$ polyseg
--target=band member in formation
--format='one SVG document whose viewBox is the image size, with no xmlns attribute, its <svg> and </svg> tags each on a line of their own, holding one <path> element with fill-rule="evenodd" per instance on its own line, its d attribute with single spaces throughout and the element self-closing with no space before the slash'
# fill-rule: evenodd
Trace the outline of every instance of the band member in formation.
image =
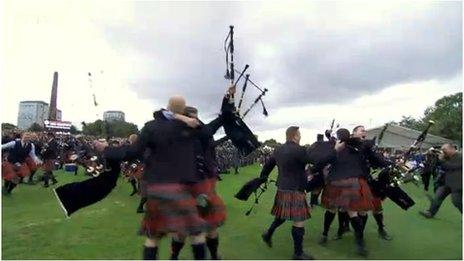
<svg viewBox="0 0 464 261">
<path fill-rule="evenodd" d="M 392 238 L 388 234 L 385 229 L 383 211 L 382 203 L 382 199 L 374 196 L 373 203 L 374 210 L 373 208 L 372 214 L 377 224 L 379 237 L 385 240 L 391 240 Z M 358 138 L 363 141 L 365 140 L 367 135 L 367 131 L 365 130 L 364 126 L 358 126 L 354 128 L 352 136 L 355 138 Z M 381 156 L 378 154 L 372 153 L 371 159 L 375 160 L 376 165 L 371 167 L 383 167 L 389 164 L 383 159 L 383 155 Z M 367 214 L 363 219 L 364 226 L 366 225 L 367 219 Z M 370 172 L 370 168 L 366 169 Z M 368 165 L 371 162 L 367 162 Z M 369 178 L 371 178 L 369 172 Z"/>
<path fill-rule="evenodd" d="M 53 170 L 55 169 L 55 162 L 57 159 L 59 152 L 59 146 L 54 134 L 50 132 L 50 133 L 47 134 L 47 143 L 45 144 L 45 148 L 43 148 L 44 152 L 42 154 L 44 162 L 43 168 L 44 174 L 43 178 L 44 180 L 44 187 L 49 187 L 50 178 L 55 185 L 58 182 L 53 174 Z"/>
<path fill-rule="evenodd" d="M 137 160 L 130 162 L 126 162 L 125 165 L 123 172 L 124 172 L 124 176 L 127 178 L 130 183 L 132 187 L 132 193 L 129 195 L 132 196 L 140 192 L 140 181 L 142 176 L 143 170 L 143 168 L 142 159 L 137 159 Z M 129 136 L 128 141 L 129 145 L 131 145 L 135 143 L 137 139 L 138 136 L 135 134 L 133 134 Z"/>
<path fill-rule="evenodd" d="M 128 174 L 129 180 L 132 186 L 133 192 L 132 190 L 131 196 L 135 195 L 138 192 L 141 196 L 139 204 L 136 211 L 138 213 L 144 213 L 144 206 L 147 201 L 145 190 L 145 182 L 143 178 L 144 168 L 144 164 L 143 164 L 145 156 L 142 156 L 128 163 L 127 166 L 129 169 Z M 129 136 L 128 141 L 129 145 L 134 145 L 137 141 L 139 135 L 133 134 Z"/>
<path fill-rule="evenodd" d="M 209 124 L 201 127 L 206 129 L 205 136 L 199 139 L 196 145 L 195 150 L 197 161 L 196 171 L 199 176 L 200 181 L 190 185 L 191 192 L 198 201 L 198 208 L 200 216 L 208 223 L 208 229 L 206 237 L 206 244 L 209 250 L 212 259 L 219 259 L 218 251 L 219 239 L 217 228 L 225 222 L 226 216 L 226 211 L 224 203 L 215 190 L 217 179 L 218 181 L 218 165 L 216 161 L 215 145 L 213 135 L 222 124 L 222 120 L 220 116 Z M 178 234 L 175 234 L 172 239 L 171 246 L 171 259 L 177 259 L 180 252 L 184 245 L 185 238 Z M 198 119 L 198 110 L 193 107 L 186 107 L 185 114 L 188 117 Z"/>
<path fill-rule="evenodd" d="M 435 195 L 431 202 L 430 208 L 426 211 L 421 211 L 420 214 L 427 218 L 433 218 L 438 211 L 443 201 L 447 196 L 451 194 L 451 200 L 454 206 L 462 213 L 462 154 L 458 152 L 455 145 L 451 144 L 445 144 L 441 147 L 441 151 L 439 155 L 440 164 L 444 172 L 444 177 L 445 181 L 444 184 L 438 187 L 435 193 Z"/>
<path fill-rule="evenodd" d="M 309 158 L 305 148 L 299 145 L 301 137 L 299 127 L 291 126 L 286 131 L 286 143 L 280 147 L 276 148 L 273 154 L 265 164 L 261 172 L 260 177 L 263 181 L 268 179 L 269 175 L 276 165 L 278 166 L 278 175 L 276 185 L 278 190 L 275 199 L 274 205 L 271 212 L 275 217 L 274 221 L 266 232 L 262 236 L 265 243 L 272 248 L 272 236 L 275 230 L 287 220 L 293 222 L 291 233 L 294 244 L 294 259 L 313 259 L 312 256 L 303 252 L 303 239 L 305 232 L 304 221 L 310 218 L 310 210 L 306 200 L 305 186 L 307 178 L 305 167 L 309 162 Z"/>
<path fill-rule="evenodd" d="M 6 194 L 11 194 L 12 190 L 15 188 L 22 178 L 27 177 L 31 172 L 31 170 L 35 170 L 38 165 L 42 163 L 35 153 L 35 147 L 32 141 L 35 137 L 34 133 L 26 132 L 22 134 L 21 139 L 14 140 L 4 144 L 2 144 L 2 151 L 8 150 L 8 154 L 7 161 L 2 161 L 2 176 L 4 180 L 4 188 L 3 192 Z"/>
<path fill-rule="evenodd" d="M 385 162 L 378 155 L 373 152 L 372 148 L 368 146 L 359 138 L 352 138 L 349 143 L 337 141 L 336 150 L 336 155 L 330 162 L 330 169 L 322 195 L 322 204 L 327 210 L 324 216 L 324 230 L 321 241 L 327 242 L 327 233 L 335 216 L 335 211 L 341 209 L 347 212 L 350 218 L 350 222 L 354 230 L 358 255 L 367 256 L 364 239 L 364 230 L 367 219 L 367 212 L 374 209 L 373 202 L 374 198 L 367 182 L 370 167 L 384 166 Z M 358 125 L 353 132 L 359 132 L 366 137 L 364 127 Z"/>
</svg>

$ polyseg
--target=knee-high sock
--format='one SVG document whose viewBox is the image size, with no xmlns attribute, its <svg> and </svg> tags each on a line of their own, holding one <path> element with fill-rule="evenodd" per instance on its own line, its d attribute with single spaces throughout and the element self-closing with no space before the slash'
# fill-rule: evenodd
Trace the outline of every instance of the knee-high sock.
<svg viewBox="0 0 464 261">
<path fill-rule="evenodd" d="M 324 215 L 324 228 L 323 235 L 326 236 L 327 236 L 331 225 L 335 217 L 335 213 L 329 212 L 331 211 L 326 211 Z"/>
<path fill-rule="evenodd" d="M 171 244 L 171 260 L 177 260 L 180 252 L 184 246 L 185 242 L 183 241 L 179 241 L 172 239 Z"/>
<path fill-rule="evenodd" d="M 4 190 L 7 191 L 8 191 L 9 185 L 11 182 L 12 181 L 4 180 Z"/>
<path fill-rule="evenodd" d="M 283 219 L 275 218 L 273 222 L 269 228 L 267 232 L 267 236 L 270 238 L 278 227 L 282 225 L 285 221 L 285 219 Z"/>
<path fill-rule="evenodd" d="M 157 255 L 158 249 L 157 247 L 150 247 L 144 246 L 143 253 L 143 260 L 155 260 L 157 259 Z"/>
<path fill-rule="evenodd" d="M 298 227 L 292 226 L 292 236 L 294 243 L 294 254 L 297 255 L 301 255 L 303 252 L 303 237 L 305 233 L 305 231 L 304 227 Z"/>
<path fill-rule="evenodd" d="M 342 234 L 346 229 L 347 221 L 349 222 L 349 217 L 347 213 L 348 212 L 338 211 L 338 224 L 339 222 L 338 230 L 338 234 Z"/>
<path fill-rule="evenodd" d="M 52 182 L 56 183 L 57 182 L 56 178 L 53 174 L 53 172 L 50 172 L 51 178 L 52 178 Z"/>
<path fill-rule="evenodd" d="M 350 218 L 351 224 L 354 230 L 355 237 L 357 245 L 360 246 L 364 246 L 363 233 L 363 225 L 362 221 L 360 217 L 357 216 L 355 217 Z"/>
<path fill-rule="evenodd" d="M 48 171 L 46 172 L 45 172 L 43 177 L 44 179 L 44 185 L 48 185 L 49 184 L 49 180 L 51 175 L 51 173 L 52 172 Z"/>
<path fill-rule="evenodd" d="M 135 179 L 131 179 L 130 182 L 133 190 L 132 193 L 136 193 L 137 190 L 136 183 Z"/>
<path fill-rule="evenodd" d="M 317 193 L 311 193 L 310 204 L 312 205 L 316 205 L 318 204 L 318 200 L 319 194 Z"/>
<path fill-rule="evenodd" d="M 383 230 L 384 228 L 383 217 L 383 213 L 377 213 L 372 215 L 374 216 L 374 217 L 377 223 L 378 227 L 379 230 Z"/>
<path fill-rule="evenodd" d="M 13 189 L 18 185 L 13 182 L 11 182 L 10 181 L 9 186 L 7 190 L 8 193 L 11 193 Z"/>
<path fill-rule="evenodd" d="M 363 230 L 364 230 L 367 222 L 368 216 L 367 214 L 363 215 L 359 215 L 360 219 L 361 218 L 363 226 Z"/>
<path fill-rule="evenodd" d="M 338 212 L 339 218 L 339 224 L 342 224 L 344 229 L 348 230 L 349 229 L 349 225 L 350 219 L 348 213 L 344 211 L 340 211 Z"/>
<path fill-rule="evenodd" d="M 147 198 L 146 197 L 142 197 L 139 204 L 138 208 L 143 208 L 143 205 L 147 202 Z"/>
<path fill-rule="evenodd" d="M 214 238 L 211 238 L 207 237 L 206 240 L 206 244 L 208 248 L 211 255 L 211 259 L 213 259 L 217 260 L 218 258 L 218 251 L 219 239 L 218 237 Z"/>
<path fill-rule="evenodd" d="M 206 254 L 205 243 L 200 243 L 202 244 L 192 244 L 192 250 L 194 257 L 195 260 L 202 260 L 206 259 Z"/>
<path fill-rule="evenodd" d="M 32 182 L 33 180 L 33 176 L 35 175 L 36 171 L 35 169 L 34 171 L 32 171 L 29 177 L 29 182 Z"/>
</svg>

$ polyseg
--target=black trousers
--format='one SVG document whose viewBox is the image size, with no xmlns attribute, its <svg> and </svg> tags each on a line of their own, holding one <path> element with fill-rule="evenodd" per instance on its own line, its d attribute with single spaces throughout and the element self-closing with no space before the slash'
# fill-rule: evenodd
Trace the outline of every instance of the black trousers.
<svg viewBox="0 0 464 261">
<path fill-rule="evenodd" d="M 438 211 L 443 201 L 447 196 L 451 194 L 451 200 L 454 206 L 462 213 L 462 190 L 458 190 L 452 191 L 450 187 L 446 186 L 440 186 L 436 191 L 429 210 L 432 215 L 435 215 Z"/>
</svg>

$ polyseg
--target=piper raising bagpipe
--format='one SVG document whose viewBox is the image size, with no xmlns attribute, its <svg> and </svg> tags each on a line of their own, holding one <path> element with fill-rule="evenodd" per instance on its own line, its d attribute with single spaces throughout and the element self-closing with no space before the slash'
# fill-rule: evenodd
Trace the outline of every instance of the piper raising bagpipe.
<svg viewBox="0 0 464 261">
<path fill-rule="evenodd" d="M 235 106 L 235 95 L 229 95 L 224 98 L 221 110 L 224 117 L 224 129 L 227 135 L 242 154 L 247 155 L 260 146 L 258 141 L 246 124 L 242 120 L 258 102 L 261 102 L 263 109 L 263 113 L 266 117 L 268 113 L 262 100 L 262 98 L 268 90 L 267 89 L 263 89 L 258 86 L 250 79 L 250 75 L 246 74 L 242 89 L 241 95 L 238 107 Z M 241 72 L 235 69 L 234 56 L 234 27 L 232 24 L 229 28 L 229 32 L 224 44 L 224 48 L 226 55 L 226 71 L 225 78 L 229 80 L 232 86 L 236 86 L 242 78 L 245 73 L 249 67 L 247 63 Z M 243 102 L 244 95 L 247 89 L 248 83 L 258 89 L 261 93 L 254 101 L 252 105 L 241 116 L 240 113 Z M 239 73 L 239 77 L 235 80 L 235 72 Z"/>
</svg>

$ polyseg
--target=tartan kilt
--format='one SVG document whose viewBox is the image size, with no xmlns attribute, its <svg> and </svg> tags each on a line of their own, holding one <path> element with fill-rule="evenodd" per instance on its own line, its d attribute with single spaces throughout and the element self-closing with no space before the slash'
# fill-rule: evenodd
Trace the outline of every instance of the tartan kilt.
<svg viewBox="0 0 464 261">
<path fill-rule="evenodd" d="M 13 164 L 7 161 L 3 161 L 2 164 L 2 178 L 8 181 L 11 181 L 15 183 L 19 183 L 19 178 L 24 177 L 26 177 L 30 172 L 28 167 L 26 163 L 22 163 L 21 166 L 17 167 Z"/>
<path fill-rule="evenodd" d="M 34 172 L 39 168 L 38 166 L 31 157 L 27 157 L 25 161 L 26 165 L 27 164 L 29 172 L 26 176 L 30 174 L 30 172 Z"/>
<path fill-rule="evenodd" d="M 367 182 L 364 178 L 347 178 L 328 182 L 325 187 L 322 194 L 322 205 L 327 209 L 336 209 L 340 208 L 347 211 L 368 211 L 374 209 L 373 202 L 374 198 L 370 190 L 370 188 Z"/>
<path fill-rule="evenodd" d="M 208 229 L 211 231 L 216 229 L 224 224 L 227 216 L 226 208 L 224 203 L 220 196 L 216 192 L 215 190 L 217 179 L 216 177 L 212 178 L 209 178 L 197 183 L 190 185 L 190 190 L 192 194 L 195 198 L 202 194 L 206 195 L 208 203 L 207 207 L 202 207 L 198 206 L 199 213 L 201 218 L 205 220 L 208 224 Z"/>
<path fill-rule="evenodd" d="M 159 238 L 169 233 L 177 233 L 182 236 L 196 235 L 207 231 L 207 223 L 200 216 L 196 204 L 196 200 L 190 192 L 187 185 L 172 183 L 166 184 L 146 184 L 146 189 L 147 199 L 145 215 L 142 221 L 141 227 L 139 231 L 139 235 L 144 235 L 150 238 Z"/>
<path fill-rule="evenodd" d="M 308 204 L 306 200 L 306 194 L 300 191 L 286 190 L 278 190 L 275 198 L 273 207 L 270 213 L 277 218 L 288 220 L 297 221 L 303 221 L 310 218 L 310 210 Z"/>
<path fill-rule="evenodd" d="M 382 199 L 378 197 L 373 197 L 372 203 L 373 205 L 374 211 L 381 211 L 383 210 L 382 203 Z"/>
<path fill-rule="evenodd" d="M 42 166 L 43 171 L 46 172 L 50 172 L 48 171 L 53 172 L 51 171 L 55 170 L 55 160 L 49 159 L 47 159 Z"/>
</svg>

